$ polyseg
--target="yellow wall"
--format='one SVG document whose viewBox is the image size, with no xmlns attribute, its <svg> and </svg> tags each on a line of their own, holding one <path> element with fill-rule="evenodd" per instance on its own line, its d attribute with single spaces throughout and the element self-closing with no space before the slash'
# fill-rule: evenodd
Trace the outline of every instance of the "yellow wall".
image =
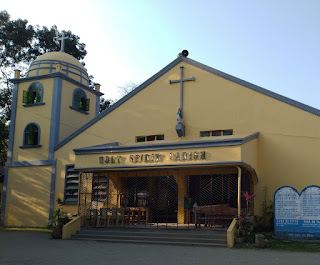
<svg viewBox="0 0 320 265">
<path fill-rule="evenodd" d="M 165 134 L 165 140 L 160 142 L 146 142 L 146 144 L 168 142 L 177 142 L 222 139 L 218 137 L 200 137 L 200 131 L 223 129 L 234 129 L 234 135 L 226 137 L 232 138 L 241 135 L 248 135 L 256 131 L 260 133 L 256 142 L 245 144 L 242 153 L 242 158 L 253 163 L 259 178 L 259 182 L 255 188 L 256 197 L 255 202 L 256 212 L 259 212 L 263 196 L 261 191 L 265 185 L 269 190 L 269 199 L 273 198 L 274 191 L 282 185 L 291 185 L 300 190 L 305 186 L 313 184 L 320 185 L 316 177 L 318 161 L 317 151 L 320 144 L 319 136 L 320 130 L 319 117 L 271 98 L 183 62 L 169 71 L 147 87 L 62 147 L 55 153 L 55 157 L 63 159 L 60 167 L 58 166 L 58 179 L 64 174 L 64 163 L 73 163 L 74 157 L 72 149 L 76 148 L 107 143 L 116 141 L 121 145 L 128 145 L 135 144 L 135 137 L 158 134 Z M 194 76 L 196 81 L 184 82 L 184 121 L 186 128 L 186 136 L 182 138 L 178 137 L 175 131 L 177 112 L 180 102 L 180 84 L 169 84 L 169 80 L 180 79 L 180 65 L 184 65 L 184 77 L 188 78 Z M 245 152 L 246 145 L 256 145 L 257 158 L 249 157 Z M 62 184 L 58 180 L 57 187 L 62 188 Z"/>
<path fill-rule="evenodd" d="M 60 124 L 59 141 L 61 141 L 90 120 L 96 116 L 96 95 L 86 90 L 84 90 L 86 94 L 88 99 L 90 99 L 90 105 L 88 115 L 81 113 L 70 108 L 72 105 L 73 94 L 74 90 L 77 86 L 68 82 L 64 80 L 63 81 L 62 87 L 61 107 Z"/>
<path fill-rule="evenodd" d="M 39 167 L 23 167 L 9 168 L 9 174 L 7 196 L 5 223 L 6 226 L 18 226 L 45 227 L 48 225 L 50 192 L 51 174 L 51 167 L 47 166 L 43 166 Z M 30 172 L 34 172 L 31 175 Z"/>
</svg>

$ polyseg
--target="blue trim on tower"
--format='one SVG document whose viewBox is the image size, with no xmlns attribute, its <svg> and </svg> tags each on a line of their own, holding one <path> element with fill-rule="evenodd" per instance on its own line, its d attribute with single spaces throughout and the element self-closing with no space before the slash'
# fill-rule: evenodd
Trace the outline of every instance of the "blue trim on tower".
<svg viewBox="0 0 320 265">
<path fill-rule="evenodd" d="M 62 79 L 57 77 L 55 79 L 54 77 L 53 88 L 52 106 L 51 117 L 50 131 L 49 146 L 49 153 L 48 158 L 49 160 L 53 159 L 54 155 L 54 147 L 59 141 L 60 120 L 61 103 L 62 83 Z"/>
<path fill-rule="evenodd" d="M 9 133 L 9 141 L 7 155 L 7 162 L 11 163 L 12 159 L 12 153 L 14 142 L 15 125 L 16 117 L 17 105 L 18 89 L 18 85 L 17 82 L 14 86 L 13 91 L 12 105 L 11 114 L 11 119 Z"/>
<path fill-rule="evenodd" d="M 2 201 L 1 210 L 2 208 L 1 215 L 1 226 L 4 226 L 5 222 L 6 203 L 7 195 L 8 177 L 8 173 L 9 169 L 7 165 L 5 168 L 5 170 L 4 179 L 2 195 Z"/>
<path fill-rule="evenodd" d="M 71 78 L 60 72 L 54 72 L 52 73 L 51 73 L 39 76 L 31 76 L 24 78 L 18 78 L 10 79 L 11 82 L 15 84 L 17 83 L 29 81 L 46 79 L 50 78 L 54 78 L 59 77 L 73 84 L 96 95 L 100 96 L 105 95 L 99 91 L 97 91 L 93 89 L 86 85 L 82 84 L 79 82 Z"/>
<path fill-rule="evenodd" d="M 11 163 L 12 161 L 12 154 L 14 142 L 15 125 L 16 119 L 17 104 L 18 90 L 18 83 L 16 83 L 13 88 L 12 95 L 13 93 L 12 100 L 11 119 L 9 131 L 9 139 L 7 155 L 7 163 Z M 2 198 L 2 204 L 1 221 L 1 225 L 4 225 L 5 215 L 6 203 L 7 195 L 8 175 L 8 168 L 6 165 L 5 169 L 4 180 Z"/>
<path fill-rule="evenodd" d="M 96 117 L 100 112 L 100 96 L 97 95 L 96 98 Z"/>
<path fill-rule="evenodd" d="M 90 113 L 86 111 L 72 106 L 69 106 L 69 108 L 73 110 L 81 113 L 87 115 Z"/>
<path fill-rule="evenodd" d="M 48 225 L 51 225 L 53 220 L 54 201 L 55 190 L 56 174 L 56 164 L 57 160 L 55 158 L 52 162 L 51 180 L 50 192 L 49 207 L 49 212 Z"/>
<path fill-rule="evenodd" d="M 16 161 L 9 163 L 6 164 L 6 167 L 25 167 L 40 166 L 44 166 L 53 165 L 54 160 L 36 160 L 32 161 Z"/>
<path fill-rule="evenodd" d="M 69 76 L 69 64 L 67 64 L 66 69 L 66 75 Z"/>
</svg>

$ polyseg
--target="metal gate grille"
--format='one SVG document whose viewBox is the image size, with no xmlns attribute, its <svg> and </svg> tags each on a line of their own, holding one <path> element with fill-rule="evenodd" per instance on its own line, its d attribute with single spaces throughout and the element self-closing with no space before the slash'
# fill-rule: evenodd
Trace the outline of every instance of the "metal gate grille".
<svg viewBox="0 0 320 265">
<path fill-rule="evenodd" d="M 186 179 L 188 188 L 187 190 L 187 194 L 192 200 L 192 204 L 197 203 L 198 206 L 210 205 L 223 204 L 227 204 L 231 207 L 237 207 L 237 198 L 238 182 L 238 178 L 236 174 L 226 174 L 222 175 L 209 175 L 187 176 Z"/>
<path fill-rule="evenodd" d="M 123 227 L 135 228 L 152 227 L 181 228 L 194 228 L 200 226 L 212 227 L 228 225 L 237 214 L 238 180 L 237 174 L 226 174 L 196 175 L 186 176 L 179 181 L 180 185 L 178 192 L 177 178 L 170 176 L 121 176 L 114 174 L 107 175 L 94 173 L 81 173 L 80 177 L 79 196 L 79 212 L 82 217 L 82 226 Z M 248 175 L 242 177 L 242 191 L 251 191 L 252 186 Z"/>
<path fill-rule="evenodd" d="M 172 223 L 177 224 L 178 198 L 178 188 L 176 180 L 173 176 L 166 176 L 146 177 L 142 176 L 136 177 L 112 177 L 98 174 L 82 173 L 79 194 L 79 211 L 82 216 L 82 226 L 103 226 L 112 227 L 117 226 L 128 227 L 167 226 Z"/>
</svg>

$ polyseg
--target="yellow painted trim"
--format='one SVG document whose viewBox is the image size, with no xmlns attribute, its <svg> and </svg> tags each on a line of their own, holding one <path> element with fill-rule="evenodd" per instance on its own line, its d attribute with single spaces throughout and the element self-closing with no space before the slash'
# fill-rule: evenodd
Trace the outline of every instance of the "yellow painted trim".
<svg viewBox="0 0 320 265">
<path fill-rule="evenodd" d="M 75 234 L 76 232 L 80 230 L 81 224 L 81 216 L 78 216 L 71 221 L 65 225 L 63 226 L 62 231 L 62 239 L 67 239 L 71 237 L 71 235 Z"/>
<path fill-rule="evenodd" d="M 237 227 L 236 228 L 237 221 L 238 220 L 234 218 L 229 227 L 227 231 L 227 244 L 229 248 L 232 248 L 234 245 L 235 234 Z"/>
</svg>

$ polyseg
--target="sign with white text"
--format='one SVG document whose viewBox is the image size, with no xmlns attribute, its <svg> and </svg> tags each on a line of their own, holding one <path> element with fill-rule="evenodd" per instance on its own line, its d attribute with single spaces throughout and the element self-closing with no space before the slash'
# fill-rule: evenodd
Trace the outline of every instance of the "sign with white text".
<svg viewBox="0 0 320 265">
<path fill-rule="evenodd" d="M 275 231 L 275 235 L 293 238 L 310 239 L 320 239 L 320 187 L 312 185 L 307 187 L 299 194 L 297 190 L 288 186 L 282 187 L 277 190 L 274 195 Z"/>
</svg>

